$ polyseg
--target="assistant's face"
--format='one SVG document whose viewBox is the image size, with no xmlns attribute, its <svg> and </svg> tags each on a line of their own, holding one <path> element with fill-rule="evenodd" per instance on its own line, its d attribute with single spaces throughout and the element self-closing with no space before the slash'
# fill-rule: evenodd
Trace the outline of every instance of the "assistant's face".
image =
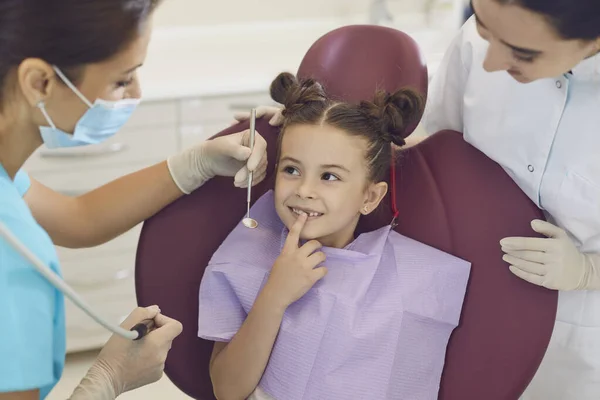
<svg viewBox="0 0 600 400">
<path fill-rule="evenodd" d="M 477 21 L 477 29 L 481 37 L 490 43 L 483 66 L 487 72 L 505 71 L 520 83 L 527 83 L 540 79 L 557 77 L 571 70 L 583 60 L 599 51 L 598 41 L 566 40 L 561 37 L 545 16 L 528 10 L 516 4 L 502 4 L 494 0 L 473 0 L 472 5 Z"/>
</svg>

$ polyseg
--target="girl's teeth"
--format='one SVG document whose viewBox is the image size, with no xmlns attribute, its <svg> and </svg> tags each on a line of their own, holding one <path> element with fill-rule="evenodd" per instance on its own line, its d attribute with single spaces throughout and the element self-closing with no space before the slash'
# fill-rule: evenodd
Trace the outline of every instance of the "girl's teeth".
<svg viewBox="0 0 600 400">
<path fill-rule="evenodd" d="M 293 212 L 299 215 L 307 214 L 310 217 L 317 217 L 321 214 L 317 213 L 307 213 L 301 210 L 295 209 L 293 209 Z"/>
</svg>

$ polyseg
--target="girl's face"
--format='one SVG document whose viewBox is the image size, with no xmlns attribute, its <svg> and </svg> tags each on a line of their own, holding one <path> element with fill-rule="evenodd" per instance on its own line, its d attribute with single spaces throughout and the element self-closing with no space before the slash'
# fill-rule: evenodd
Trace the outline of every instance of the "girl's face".
<svg viewBox="0 0 600 400">
<path fill-rule="evenodd" d="M 353 240 L 355 229 L 361 214 L 368 214 L 377 207 L 388 190 L 385 182 L 373 183 L 369 181 L 369 166 L 365 157 L 369 143 L 365 138 L 350 135 L 336 128 L 326 125 L 322 126 L 310 125 L 294 125 L 286 128 L 282 139 L 275 186 L 275 204 L 278 215 L 286 226 L 290 228 L 300 213 L 307 213 L 309 217 L 300 236 L 305 240 L 317 239 L 323 246 L 343 248 Z"/>
<path fill-rule="evenodd" d="M 567 40 L 560 37 L 554 28 L 543 15 L 528 10 L 518 5 L 512 4 L 503 5 L 495 0 L 473 0 L 472 5 L 477 21 L 477 28 L 481 37 L 490 43 L 484 62 L 484 69 L 489 72 L 500 71 L 506 71 L 518 82 L 527 83 L 540 79 L 557 77 L 569 71 L 586 58 L 600 51 L 597 41 Z"/>
</svg>

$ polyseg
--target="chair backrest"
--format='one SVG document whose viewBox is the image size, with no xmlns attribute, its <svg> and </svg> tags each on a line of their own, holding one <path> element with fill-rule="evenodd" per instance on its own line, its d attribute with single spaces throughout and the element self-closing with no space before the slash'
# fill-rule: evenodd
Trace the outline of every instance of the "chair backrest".
<svg viewBox="0 0 600 400">
<path fill-rule="evenodd" d="M 535 374 L 547 347 L 553 328 L 557 304 L 557 293 L 531 285 L 513 276 L 501 258 L 500 238 L 516 235 L 535 235 L 529 225 L 530 220 L 544 216 L 497 164 L 466 143 L 458 132 L 439 132 L 416 147 L 405 150 L 397 167 L 396 185 L 397 203 L 401 214 L 396 230 L 405 235 L 472 262 L 472 270 L 460 325 L 450 338 L 439 398 L 447 400 L 512 400 L 518 398 Z M 213 253 L 245 213 L 245 191 L 233 187 L 230 179 L 215 178 L 193 193 L 168 206 L 144 224 L 138 247 L 136 266 L 136 288 L 139 305 L 159 304 L 164 313 L 184 323 L 184 332 L 174 343 L 166 364 L 166 373 L 181 390 L 194 398 L 206 400 L 214 398 L 208 371 L 212 343 L 197 338 L 198 292 L 204 269 Z M 324 83 L 328 92 L 350 101 L 372 97 L 377 86 L 391 91 L 404 86 L 411 86 L 425 93 L 427 86 L 427 72 L 417 45 L 410 37 L 393 29 L 370 26 L 350 26 L 333 31 L 315 43 L 302 62 L 298 75 L 304 77 L 311 76 Z M 390 208 L 385 206 L 360 222 L 359 231 L 373 230 L 390 222 Z M 256 127 L 269 143 L 269 160 L 275 159 L 278 130 L 259 119 Z M 254 201 L 273 186 L 273 161 L 268 168 L 268 178 L 253 191 Z M 218 135 L 224 135 L 248 128 L 247 123 L 229 128 Z"/>
</svg>

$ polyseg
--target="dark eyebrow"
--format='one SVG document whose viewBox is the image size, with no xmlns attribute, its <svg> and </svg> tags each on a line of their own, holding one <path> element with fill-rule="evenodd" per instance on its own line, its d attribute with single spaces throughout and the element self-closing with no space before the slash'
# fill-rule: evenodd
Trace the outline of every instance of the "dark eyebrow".
<svg viewBox="0 0 600 400">
<path fill-rule="evenodd" d="M 123 71 L 123 75 L 129 74 L 133 72 L 137 69 L 141 67 L 144 64 L 138 64 L 138 65 L 124 72 Z"/>
<path fill-rule="evenodd" d="M 326 164 L 319 166 L 323 169 L 339 169 L 345 171 L 349 173 L 350 171 L 346 168 L 343 166 L 335 164 Z M 301 165 L 303 164 L 298 160 L 288 156 L 285 156 L 281 158 L 280 162 L 286 161 Z"/>
<path fill-rule="evenodd" d="M 533 56 L 537 56 L 543 53 L 543 52 L 539 50 L 527 49 L 512 45 L 500 39 L 501 42 L 510 48 L 514 51 L 519 53 L 528 55 Z M 478 24 L 485 29 L 487 29 L 486 25 L 483 23 L 477 14 L 474 7 L 473 6 L 473 0 L 470 0 L 470 5 Z"/>
<path fill-rule="evenodd" d="M 300 161 L 288 156 L 285 156 L 280 159 L 280 162 L 287 161 L 297 164 L 301 164 L 301 162 Z"/>
<path fill-rule="evenodd" d="M 339 169 L 345 171 L 349 173 L 350 171 L 346 168 L 340 165 L 334 164 L 327 164 L 320 166 L 324 169 Z"/>
</svg>

